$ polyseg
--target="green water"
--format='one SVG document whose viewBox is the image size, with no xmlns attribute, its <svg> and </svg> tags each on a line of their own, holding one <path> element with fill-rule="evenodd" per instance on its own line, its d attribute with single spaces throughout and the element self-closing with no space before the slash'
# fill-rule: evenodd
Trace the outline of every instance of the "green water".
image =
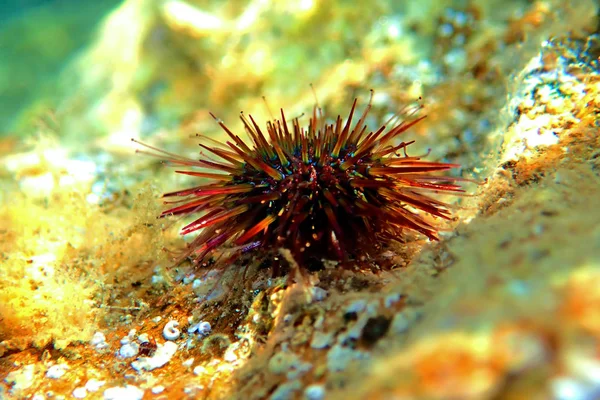
<svg viewBox="0 0 600 400">
<path fill-rule="evenodd" d="M 104 16 L 120 3 L 120 0 L 3 0 L 0 13 L 0 137 L 18 134 L 27 134 L 27 129 L 19 123 L 27 118 L 22 114 L 25 109 L 51 107 L 53 95 L 56 91 L 57 78 L 63 68 L 76 53 L 91 41 L 98 24 Z"/>
</svg>

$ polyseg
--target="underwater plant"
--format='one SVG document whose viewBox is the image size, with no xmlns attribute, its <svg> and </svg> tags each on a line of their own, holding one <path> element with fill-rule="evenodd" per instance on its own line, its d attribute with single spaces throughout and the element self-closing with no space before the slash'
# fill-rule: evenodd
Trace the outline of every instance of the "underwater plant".
<svg viewBox="0 0 600 400">
<path fill-rule="evenodd" d="M 406 229 L 417 232 L 432 240 L 437 240 L 437 228 L 432 224 L 431 216 L 451 220 L 450 206 L 432 197 L 434 193 L 459 193 L 465 191 L 456 182 L 464 179 L 436 174 L 459 166 L 455 164 L 425 161 L 406 153 L 407 147 L 415 141 L 398 142 L 397 137 L 422 120 L 425 116 L 403 119 L 397 115 L 376 130 L 371 132 L 365 123 L 374 97 L 371 91 L 371 99 L 357 122 L 352 124 L 357 104 L 356 98 L 345 121 L 339 115 L 333 123 L 328 122 L 317 104 L 314 108 L 308 127 L 301 126 L 299 117 L 287 122 L 283 109 L 280 118 L 267 121 L 265 134 L 251 115 L 241 114 L 241 120 L 252 143 L 248 144 L 211 113 L 211 115 L 229 137 L 225 144 L 203 136 L 205 142 L 199 145 L 218 159 L 204 155 L 198 159 L 187 158 L 139 143 L 160 154 L 149 153 L 166 159 L 169 164 L 200 169 L 196 170 L 179 170 L 175 172 L 204 179 L 198 186 L 163 194 L 170 206 L 160 217 L 175 215 L 198 216 L 181 230 L 182 236 L 199 231 L 180 260 L 191 256 L 198 266 L 224 248 L 233 250 L 231 261 L 247 250 L 258 248 L 268 251 L 287 248 L 300 265 L 308 259 L 328 259 L 345 261 L 368 255 L 389 241 L 403 241 Z"/>
</svg>

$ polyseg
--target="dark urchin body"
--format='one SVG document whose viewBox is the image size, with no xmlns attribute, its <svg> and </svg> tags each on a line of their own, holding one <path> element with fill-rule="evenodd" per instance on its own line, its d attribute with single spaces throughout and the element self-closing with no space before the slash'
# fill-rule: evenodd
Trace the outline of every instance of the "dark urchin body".
<svg viewBox="0 0 600 400">
<path fill-rule="evenodd" d="M 216 161 L 208 157 L 195 160 L 167 153 L 172 164 L 201 168 L 205 171 L 176 171 L 209 180 L 196 187 L 165 194 L 167 198 L 180 198 L 169 203 L 178 205 L 164 211 L 162 215 L 199 215 L 196 219 L 182 229 L 182 234 L 200 231 L 183 256 L 193 256 L 199 265 L 225 245 L 234 246 L 234 254 L 239 254 L 243 249 L 260 248 L 267 250 L 287 247 L 300 263 L 308 258 L 347 260 L 370 252 L 389 240 L 401 241 L 405 229 L 418 232 L 433 240 L 437 239 L 435 227 L 431 224 L 429 216 L 450 219 L 448 205 L 431 197 L 434 192 L 463 192 L 456 183 L 459 179 L 435 174 L 458 166 L 453 164 L 424 161 L 406 154 L 406 149 L 412 142 L 398 142 L 397 137 L 423 118 L 394 124 L 390 129 L 384 126 L 375 131 L 368 131 L 365 121 L 371 106 L 370 102 L 354 127 L 352 122 L 356 106 L 355 100 L 347 119 L 328 124 L 316 107 L 306 130 L 295 118 L 289 127 L 282 109 L 280 119 L 267 122 L 266 136 L 251 116 L 240 116 L 246 131 L 252 141 L 251 147 L 227 128 L 222 121 L 216 120 L 231 139 L 225 143 L 214 142 L 214 146 L 201 145 L 205 150 L 220 158 Z"/>
</svg>

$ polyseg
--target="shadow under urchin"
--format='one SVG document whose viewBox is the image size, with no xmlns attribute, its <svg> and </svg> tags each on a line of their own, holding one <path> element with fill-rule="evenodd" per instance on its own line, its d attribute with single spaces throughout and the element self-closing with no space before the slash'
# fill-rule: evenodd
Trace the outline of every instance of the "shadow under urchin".
<svg viewBox="0 0 600 400">
<path fill-rule="evenodd" d="M 431 197 L 437 193 L 463 193 L 463 188 L 456 183 L 465 179 L 439 174 L 460 165 L 428 161 L 407 154 L 407 149 L 414 141 L 398 141 L 398 136 L 426 117 L 403 119 L 396 117 L 374 131 L 368 129 L 366 119 L 371 107 L 372 98 L 357 122 L 352 123 L 357 103 L 355 98 L 347 118 L 343 120 L 339 115 L 333 123 L 327 121 L 320 108 L 315 106 L 307 128 L 302 126 L 298 117 L 287 122 L 283 109 L 280 118 L 267 121 L 265 134 L 251 115 L 241 114 L 241 120 L 252 144 L 247 143 L 234 133 L 220 120 L 211 114 L 230 139 L 223 143 L 207 138 L 199 145 L 212 156 L 201 154 L 201 159 L 192 159 L 174 154 L 140 143 L 154 151 L 169 164 L 193 168 L 175 172 L 200 178 L 200 185 L 164 194 L 170 207 L 160 217 L 176 215 L 192 216 L 196 219 L 181 229 L 181 235 L 199 232 L 177 261 L 191 258 L 197 267 L 223 254 L 227 254 L 226 263 L 231 263 L 242 254 L 254 249 L 269 255 L 281 248 L 289 250 L 301 269 L 308 269 L 311 260 L 349 261 L 370 258 L 390 241 L 402 242 L 407 230 L 417 232 L 432 240 L 438 240 L 434 218 L 451 219 L 450 205 Z"/>
</svg>

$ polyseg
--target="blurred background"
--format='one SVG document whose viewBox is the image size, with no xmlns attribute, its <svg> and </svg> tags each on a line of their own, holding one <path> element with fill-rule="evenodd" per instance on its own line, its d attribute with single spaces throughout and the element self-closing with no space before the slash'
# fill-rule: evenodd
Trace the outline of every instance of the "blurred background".
<svg viewBox="0 0 600 400">
<path fill-rule="evenodd" d="M 432 150 L 438 158 L 451 153 L 456 157 L 466 149 L 459 143 L 478 144 L 499 114 L 490 111 L 506 94 L 506 79 L 534 53 L 542 38 L 559 29 L 547 3 L 524 1 L 425 0 L 421 2 L 380 0 L 368 2 L 305 0 L 232 0 L 227 2 L 204 0 L 103 0 L 82 2 L 65 0 L 3 0 L 0 28 L 0 136 L 21 136 L 39 133 L 40 121 L 52 120 L 55 135 L 62 138 L 64 144 L 104 137 L 103 148 L 124 149 L 130 137 L 145 137 L 176 130 L 181 138 L 199 131 L 215 130 L 207 111 L 212 110 L 229 123 L 241 110 L 268 117 L 260 97 L 266 96 L 273 109 L 284 108 L 291 114 L 309 111 L 315 100 L 308 85 L 314 84 L 320 102 L 332 116 L 345 112 L 354 96 L 366 100 L 370 87 L 376 90 L 373 124 L 422 96 L 431 118 L 418 131 L 425 136 L 422 148 L 432 147 L 427 141 L 434 138 L 444 144 Z M 156 140 L 170 140 L 159 135 Z"/>
<path fill-rule="evenodd" d="M 14 130 L 24 110 L 38 99 L 45 97 L 52 99 L 57 89 L 57 78 L 68 63 L 81 49 L 90 44 L 99 23 L 106 14 L 118 4 L 120 0 L 77 1 L 73 0 L 2 0 L 0 7 L 0 94 L 0 135 L 7 135 Z"/>
</svg>

